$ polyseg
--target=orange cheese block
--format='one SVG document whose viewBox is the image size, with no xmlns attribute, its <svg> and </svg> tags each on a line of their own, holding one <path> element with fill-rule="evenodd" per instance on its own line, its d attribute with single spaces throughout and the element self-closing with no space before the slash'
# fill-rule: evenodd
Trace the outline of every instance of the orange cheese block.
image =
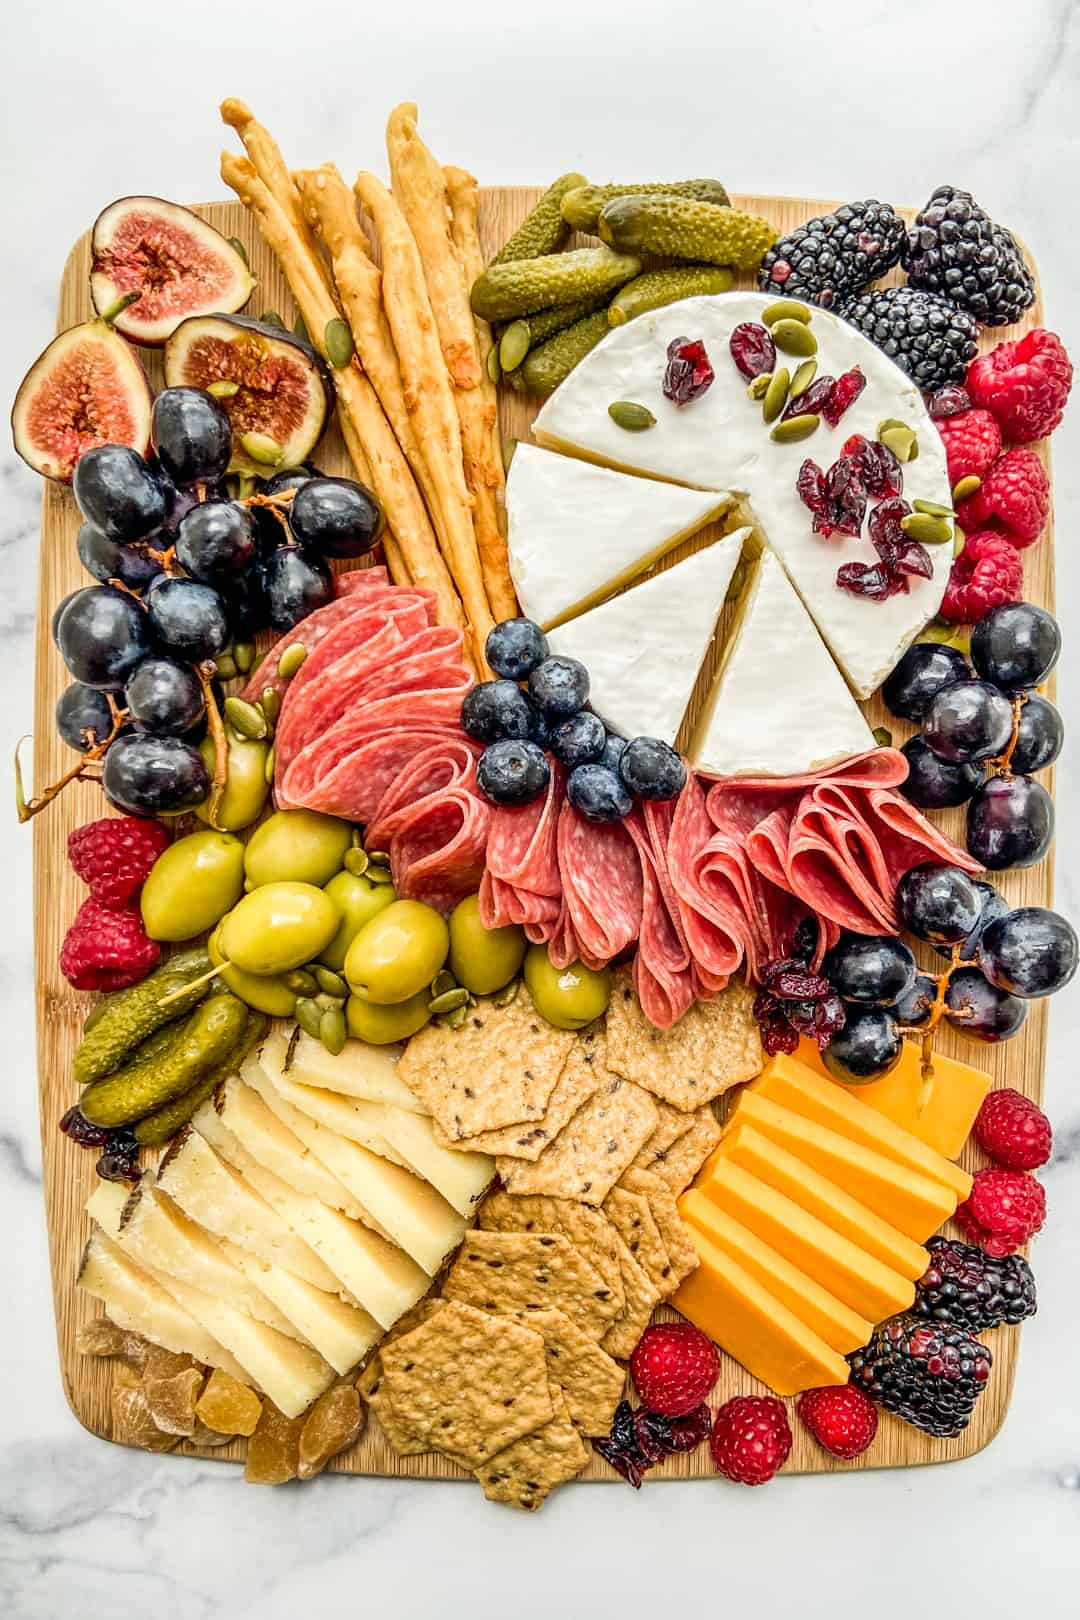
<svg viewBox="0 0 1080 1620">
<path fill-rule="evenodd" d="M 747 1271 L 696 1228 L 690 1228 L 701 1264 L 680 1286 L 670 1303 L 751 1373 L 781 1396 L 793 1395 L 810 1388 L 847 1383 L 849 1372 L 847 1362 Z"/>
<path fill-rule="evenodd" d="M 910 1307 L 915 1295 L 914 1281 L 899 1274 L 779 1192 L 723 1157 L 715 1159 L 707 1178 L 696 1188 L 861 1316 L 875 1324 Z"/>
<path fill-rule="evenodd" d="M 980 1107 L 993 1082 L 988 1074 L 953 1058 L 934 1053 L 931 1084 L 925 1089 L 921 1075 L 921 1050 L 918 1044 L 905 1040 L 901 1059 L 894 1069 L 880 1079 L 858 1086 L 845 1086 L 841 1089 L 914 1135 L 949 1160 L 956 1159 L 964 1147 Z M 797 1058 L 815 1071 L 830 1079 L 814 1040 L 801 1039 Z"/>
<path fill-rule="evenodd" d="M 729 1124 L 749 1123 L 828 1177 L 910 1237 L 922 1242 L 953 1215 L 958 1201 L 956 1193 L 942 1184 L 750 1091 L 745 1090 L 729 1119 Z"/>
<path fill-rule="evenodd" d="M 909 1132 L 873 1110 L 832 1080 L 826 1079 L 792 1057 L 782 1054 L 773 1057 L 751 1089 L 765 1097 L 949 1187 L 962 1202 L 971 1191 L 973 1177 Z"/>
<path fill-rule="evenodd" d="M 872 1335 L 873 1325 L 848 1307 L 699 1191 L 689 1190 L 680 1203 L 681 1217 L 748 1272 L 824 1340 L 831 1349 L 843 1354 L 865 1345 Z"/>
</svg>

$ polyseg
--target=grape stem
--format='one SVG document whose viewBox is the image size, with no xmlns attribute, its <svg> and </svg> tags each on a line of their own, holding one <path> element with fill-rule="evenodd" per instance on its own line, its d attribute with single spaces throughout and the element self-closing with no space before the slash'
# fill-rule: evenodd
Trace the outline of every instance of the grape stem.
<svg viewBox="0 0 1080 1620">
<path fill-rule="evenodd" d="M 119 707 L 111 693 L 105 694 L 112 718 L 112 728 L 107 738 L 88 747 L 86 752 L 74 766 L 40 794 L 26 801 L 20 758 L 21 747 L 26 738 L 20 738 L 16 746 L 14 766 L 17 816 L 20 824 L 24 824 L 49 804 L 72 782 L 89 775 L 89 769 L 102 760 L 109 747 L 130 717 L 128 711 Z M 83 728 L 83 737 L 88 738 L 91 734 L 89 728 Z M 95 775 L 88 778 L 100 780 L 100 776 Z"/>
<path fill-rule="evenodd" d="M 216 830 L 224 830 L 217 820 L 226 786 L 228 759 L 228 745 L 222 718 L 214 697 L 212 686 L 215 665 L 211 662 L 203 662 L 194 666 L 204 694 L 209 731 L 214 744 L 214 770 L 207 810 L 209 825 Z"/>
<path fill-rule="evenodd" d="M 1001 754 L 988 761 L 986 766 L 989 776 L 1000 776 L 1006 779 L 1012 778 L 1010 763 L 1018 741 L 1020 722 L 1023 708 L 1027 701 L 1027 694 L 1022 692 L 1013 696 L 1011 702 L 1013 717 L 1011 734 L 1008 744 Z"/>
<path fill-rule="evenodd" d="M 977 966 L 976 962 L 961 958 L 961 944 L 953 944 L 949 963 L 939 974 L 927 976 L 935 978 L 936 990 L 927 1023 L 915 1026 L 899 1025 L 900 1035 L 910 1035 L 919 1039 L 921 1047 L 920 1077 L 921 1087 L 915 1114 L 920 1118 L 929 1104 L 932 1093 L 934 1078 L 933 1058 L 935 1033 L 945 1013 L 947 992 L 953 974 L 960 969 Z M 951 1015 L 959 1019 L 970 1015 L 962 1010 Z"/>
<path fill-rule="evenodd" d="M 287 509 L 298 492 L 294 489 L 290 489 L 269 496 L 258 493 L 250 494 L 236 503 L 244 508 L 258 508 L 268 510 L 289 534 L 289 529 Z"/>
</svg>

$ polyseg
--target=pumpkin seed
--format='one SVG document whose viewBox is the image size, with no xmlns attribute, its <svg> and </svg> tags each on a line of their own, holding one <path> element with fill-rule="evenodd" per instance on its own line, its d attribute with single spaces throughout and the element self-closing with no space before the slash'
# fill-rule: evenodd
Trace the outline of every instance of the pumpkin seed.
<svg viewBox="0 0 1080 1620">
<path fill-rule="evenodd" d="M 301 997 L 296 1002 L 294 1013 L 297 1022 L 304 1031 L 315 1039 L 321 1039 L 321 1025 L 323 1017 L 323 1010 L 318 1007 L 312 998 Z"/>
<path fill-rule="evenodd" d="M 272 745 L 268 751 L 264 765 L 264 779 L 267 784 L 273 786 L 276 762 L 276 752 Z"/>
<path fill-rule="evenodd" d="M 434 1016 L 452 1012 L 460 1008 L 464 1008 L 468 1005 L 470 998 L 468 990 L 463 987 L 455 987 L 433 998 L 429 1003 L 429 1011 Z"/>
<path fill-rule="evenodd" d="M 348 1037 L 347 1025 L 345 1015 L 341 1008 L 328 1009 L 322 1014 L 319 1025 L 318 1037 L 326 1050 L 333 1056 L 339 1055 L 343 1050 Z"/>
<path fill-rule="evenodd" d="M 369 864 L 366 874 L 370 882 L 377 885 L 384 884 L 392 884 L 393 878 L 390 867 L 379 864 Z"/>
<path fill-rule="evenodd" d="M 269 722 L 275 723 L 280 713 L 281 705 L 281 697 L 276 688 L 268 687 L 262 693 L 259 700 L 259 705 Z"/>
<path fill-rule="evenodd" d="M 226 650 L 217 656 L 215 663 L 216 672 L 221 679 L 228 680 L 234 679 L 238 672 L 234 657 L 230 651 Z"/>
<path fill-rule="evenodd" d="M 334 995 L 321 991 L 313 997 L 317 1005 L 324 1011 L 332 1010 L 343 1006 L 346 997 Z"/>
<path fill-rule="evenodd" d="M 370 860 L 374 863 L 377 863 L 389 867 L 390 861 L 390 856 L 389 852 L 382 850 L 369 851 Z"/>
<path fill-rule="evenodd" d="M 433 999 L 459 987 L 454 977 L 448 970 L 443 970 L 433 978 L 430 988 L 430 994 Z"/>
<path fill-rule="evenodd" d="M 321 964 L 315 964 L 311 970 L 321 991 L 343 1001 L 349 995 L 349 988 L 347 982 L 342 976 Z"/>
<path fill-rule="evenodd" d="M 280 465 L 284 459 L 284 452 L 278 442 L 268 435 L 257 432 L 246 432 L 240 436 L 241 447 L 250 458 L 261 465 L 274 466 Z"/>
<path fill-rule="evenodd" d="M 324 333 L 324 346 L 327 358 L 334 369 L 345 369 L 350 363 L 356 350 L 349 325 L 341 318 L 335 318 L 327 322 Z"/>
<path fill-rule="evenodd" d="M 298 672 L 307 656 L 307 648 L 303 643 L 297 642 L 289 645 L 282 653 L 278 661 L 277 672 L 280 678 L 284 680 L 289 680 Z"/>
<path fill-rule="evenodd" d="M 966 535 L 962 530 L 957 529 L 954 536 L 952 548 L 952 556 L 957 557 L 962 552 L 966 543 Z"/>
<path fill-rule="evenodd" d="M 769 436 L 778 443 L 793 443 L 807 438 L 815 432 L 820 422 L 820 415 L 810 413 L 798 415 L 776 423 Z"/>
<path fill-rule="evenodd" d="M 762 399 L 762 411 L 763 419 L 766 424 L 774 422 L 780 415 L 787 401 L 790 381 L 790 374 L 787 368 L 780 367 L 771 377 Z"/>
<path fill-rule="evenodd" d="M 921 544 L 931 546 L 944 544 L 953 540 L 953 527 L 946 519 L 927 513 L 914 512 L 901 519 L 900 524 L 902 530 L 909 538 Z"/>
<path fill-rule="evenodd" d="M 794 399 L 804 392 L 814 379 L 818 368 L 818 363 L 815 357 L 801 363 L 796 370 L 792 378 L 790 389 L 790 397 Z"/>
<path fill-rule="evenodd" d="M 889 429 L 902 428 L 907 428 L 909 425 L 902 420 L 894 418 L 881 419 L 877 427 L 876 436 L 881 441 L 882 434 Z"/>
<path fill-rule="evenodd" d="M 783 318 L 776 321 L 771 328 L 771 335 L 776 348 L 787 354 L 805 357 L 816 354 L 818 346 L 816 338 L 809 326 L 799 319 Z"/>
<path fill-rule="evenodd" d="M 289 989 L 299 996 L 312 998 L 318 993 L 318 986 L 313 974 L 304 969 L 297 968 L 283 975 L 283 981 Z"/>
<path fill-rule="evenodd" d="M 951 491 L 954 504 L 968 499 L 978 492 L 981 487 L 982 479 L 976 475 L 968 475 L 957 482 Z"/>
<path fill-rule="evenodd" d="M 515 1000 L 520 986 L 520 980 L 515 978 L 500 990 L 494 993 L 490 999 L 493 1006 L 500 1007 L 505 1007 Z"/>
<path fill-rule="evenodd" d="M 911 429 L 901 425 L 887 427 L 878 433 L 879 441 L 889 449 L 900 463 L 905 464 L 914 459 L 917 453 L 917 437 Z"/>
<path fill-rule="evenodd" d="M 646 407 L 638 403 L 629 401 L 615 401 L 608 408 L 609 417 L 621 428 L 630 432 L 638 432 L 646 430 L 655 425 L 657 419 Z"/>
<path fill-rule="evenodd" d="M 244 674 L 250 673 L 255 657 L 255 645 L 251 642 L 234 643 L 232 651 L 235 663 L 239 671 Z"/>
<path fill-rule="evenodd" d="M 260 323 L 282 329 L 286 329 L 286 324 L 280 313 L 272 309 L 267 309 L 259 317 Z"/>
<path fill-rule="evenodd" d="M 486 369 L 489 380 L 496 385 L 501 381 L 501 369 L 498 348 L 494 343 L 487 354 Z"/>
<path fill-rule="evenodd" d="M 772 377 L 772 373 L 762 373 L 751 380 L 746 389 L 748 398 L 755 402 L 760 400 L 764 397 Z"/>
<path fill-rule="evenodd" d="M 526 357 L 529 351 L 531 340 L 531 334 L 527 321 L 520 319 L 511 322 L 503 332 L 499 345 L 498 357 L 502 372 L 510 372 L 516 369 Z"/>
<path fill-rule="evenodd" d="M 889 728 L 884 726 L 880 726 L 873 729 L 872 735 L 879 747 L 891 747 L 893 743 L 893 735 Z"/>
<path fill-rule="evenodd" d="M 762 312 L 761 319 L 766 326 L 772 328 L 777 322 L 787 319 L 794 320 L 804 324 L 809 324 L 812 318 L 811 310 L 806 304 L 794 300 L 782 299 L 768 305 Z"/>
<path fill-rule="evenodd" d="M 227 238 L 228 242 L 241 258 L 246 265 L 250 265 L 249 255 L 245 245 L 239 238 L 232 236 Z"/>
<path fill-rule="evenodd" d="M 951 507 L 922 499 L 914 499 L 912 503 L 914 510 L 918 512 L 951 519 L 956 516 L 955 510 Z"/>
<path fill-rule="evenodd" d="M 362 876 L 368 872 L 370 863 L 367 853 L 361 848 L 353 848 L 346 852 L 343 862 L 344 867 L 351 875 Z"/>
<path fill-rule="evenodd" d="M 310 344 L 310 334 L 306 322 L 302 313 L 298 313 L 293 330 L 296 337 L 301 341 Z"/>
<path fill-rule="evenodd" d="M 468 1005 L 461 1005 L 440 1017 L 439 1022 L 444 1027 L 455 1029 L 463 1026 L 468 1016 Z"/>
<path fill-rule="evenodd" d="M 225 699 L 224 708 L 225 717 L 236 732 L 242 737 L 251 740 L 262 740 L 266 738 L 268 729 L 264 714 L 258 707 L 238 697 L 233 696 Z"/>
<path fill-rule="evenodd" d="M 214 398 L 223 399 L 234 397 L 239 391 L 239 383 L 229 379 L 217 379 L 208 385 L 207 390 Z"/>
</svg>

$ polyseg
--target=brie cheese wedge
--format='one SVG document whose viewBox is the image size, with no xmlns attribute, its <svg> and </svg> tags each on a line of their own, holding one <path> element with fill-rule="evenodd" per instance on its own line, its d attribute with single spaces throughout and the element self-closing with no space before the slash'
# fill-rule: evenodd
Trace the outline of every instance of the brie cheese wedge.
<svg viewBox="0 0 1080 1620">
<path fill-rule="evenodd" d="M 729 495 L 675 488 L 520 444 L 515 452 L 507 482 L 508 546 L 510 570 L 523 613 L 546 628 L 562 623 L 642 573 L 732 504 Z M 600 408 L 610 426 L 606 400 Z M 615 428 L 627 439 L 639 437 Z"/>
<path fill-rule="evenodd" d="M 689 759 L 696 770 L 713 777 L 804 774 L 876 746 L 872 732 L 774 554 L 765 549 L 752 569 L 719 670 L 690 747 Z"/>
<path fill-rule="evenodd" d="M 743 528 L 549 633 L 550 652 L 580 659 L 590 674 L 590 704 L 612 731 L 627 737 L 652 736 L 674 746 L 749 530 Z"/>
</svg>

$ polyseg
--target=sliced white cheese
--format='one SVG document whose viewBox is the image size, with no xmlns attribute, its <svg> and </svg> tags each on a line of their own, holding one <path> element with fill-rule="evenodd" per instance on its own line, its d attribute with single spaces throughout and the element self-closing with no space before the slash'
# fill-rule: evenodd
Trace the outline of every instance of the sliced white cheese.
<svg viewBox="0 0 1080 1620">
<path fill-rule="evenodd" d="M 222 1161 L 199 1133 L 190 1129 L 178 1136 L 159 1164 L 157 1185 L 195 1222 L 260 1258 L 280 1264 L 326 1291 L 337 1292 L 340 1285 L 334 1273 L 244 1179 Z"/>
<path fill-rule="evenodd" d="M 334 1295 L 315 1288 L 284 1268 L 268 1264 L 237 1250 L 237 1262 L 253 1286 L 258 1286 L 292 1322 L 294 1327 L 325 1359 L 341 1375 L 347 1374 L 383 1336 L 383 1328 L 368 1313 Z"/>
<path fill-rule="evenodd" d="M 579 659 L 590 672 L 590 705 L 616 733 L 626 736 L 653 736 L 674 746 L 749 529 L 741 529 L 549 633 L 550 652 Z"/>
<path fill-rule="evenodd" d="M 95 1231 L 86 1246 L 77 1279 L 80 1286 L 104 1305 L 106 1315 L 121 1329 L 139 1334 L 164 1349 L 193 1356 L 199 1362 L 221 1369 L 248 1386 L 253 1380 L 235 1358 L 143 1268 L 138 1265 L 101 1231 Z"/>
<path fill-rule="evenodd" d="M 363 1209 L 340 1182 L 309 1150 L 302 1141 L 273 1114 L 259 1095 L 248 1085 L 233 1076 L 212 1100 L 223 1124 L 255 1160 L 299 1192 L 315 1197 L 355 1219 L 365 1219 Z"/>
<path fill-rule="evenodd" d="M 632 580 L 730 506 L 730 496 L 677 488 L 553 454 L 527 444 L 518 445 L 507 480 L 508 546 L 510 569 L 523 613 L 547 628 L 584 611 L 620 585 Z M 618 431 L 627 439 L 650 436 Z M 609 424 L 606 401 L 600 408 Z"/>
<path fill-rule="evenodd" d="M 445 1258 L 460 1242 L 465 1232 L 465 1220 L 435 1189 L 418 1177 L 302 1114 L 277 1093 L 268 1075 L 250 1066 L 246 1076 L 267 1107 L 277 1111 L 283 1122 L 352 1194 L 373 1220 L 385 1234 L 415 1260 L 429 1275 L 434 1275 Z"/>
<path fill-rule="evenodd" d="M 364 1100 L 396 1106 L 418 1113 L 427 1112 L 416 1094 L 397 1077 L 396 1068 L 402 1049 L 397 1045 L 377 1047 L 350 1038 L 340 1054 L 332 1054 L 317 1040 L 302 1031 L 296 1041 L 287 1068 L 288 1075 L 298 1082 L 339 1092 Z M 266 1067 L 276 1067 L 278 1072 L 285 1072 L 289 1043 L 279 1030 L 273 1030 L 263 1044 L 257 1056 Z"/>
<path fill-rule="evenodd" d="M 764 550 L 749 578 L 727 650 L 689 751 L 695 769 L 712 776 L 803 774 L 876 746 L 869 727 L 774 553 Z"/>
</svg>

